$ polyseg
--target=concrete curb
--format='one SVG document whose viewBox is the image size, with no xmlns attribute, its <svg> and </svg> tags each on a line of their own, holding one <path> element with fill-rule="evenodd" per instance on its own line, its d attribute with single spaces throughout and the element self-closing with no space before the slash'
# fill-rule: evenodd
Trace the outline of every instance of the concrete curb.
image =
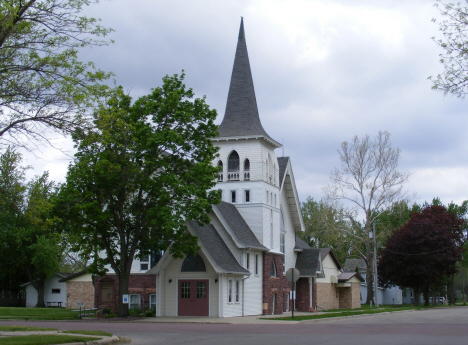
<svg viewBox="0 0 468 345">
<path fill-rule="evenodd" d="M 0 331 L 0 338 L 5 337 L 25 336 L 32 335 L 72 335 L 86 337 L 96 337 L 102 339 L 89 341 L 84 343 L 84 344 L 89 345 L 105 345 L 113 343 L 120 341 L 119 337 L 114 335 L 112 336 L 105 336 L 93 335 L 74 333 L 64 333 L 60 331 L 38 331 L 10 332 Z M 83 345 L 84 342 L 76 342 L 74 343 L 65 343 L 68 345 Z M 60 345 L 65 345 L 65 344 L 57 344 Z"/>
</svg>

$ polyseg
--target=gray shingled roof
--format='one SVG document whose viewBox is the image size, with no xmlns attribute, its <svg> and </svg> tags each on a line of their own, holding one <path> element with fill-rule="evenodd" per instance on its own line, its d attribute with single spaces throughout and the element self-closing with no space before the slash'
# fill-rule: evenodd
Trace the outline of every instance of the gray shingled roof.
<svg viewBox="0 0 468 345">
<path fill-rule="evenodd" d="M 356 270 L 356 268 L 357 266 L 360 271 L 365 270 L 366 270 L 367 266 L 364 260 L 365 259 L 346 259 L 345 263 L 344 268 L 346 271 L 350 271 L 352 272 Z"/>
<path fill-rule="evenodd" d="M 337 276 L 338 282 L 345 282 L 354 277 L 354 276 L 362 282 L 364 281 L 364 280 L 359 273 L 355 272 L 342 272 Z"/>
<path fill-rule="evenodd" d="M 250 66 L 244 31 L 243 18 L 241 22 L 237 46 L 227 102 L 225 114 L 222 122 L 219 128 L 219 137 L 246 136 L 258 135 L 267 137 L 272 140 L 263 128 L 259 116 Z"/>
<path fill-rule="evenodd" d="M 246 247 L 250 247 L 267 250 L 267 248 L 261 244 L 244 219 L 237 209 L 234 205 L 226 202 L 222 202 L 214 206 L 221 214 L 221 215 L 228 224 L 234 233 L 234 235 L 239 242 L 243 243 Z"/>
<path fill-rule="evenodd" d="M 313 248 L 311 247 L 304 241 L 298 236 L 296 234 L 295 239 L 295 247 L 294 249 L 304 250 L 305 249 L 309 249 Z"/>
<path fill-rule="evenodd" d="M 314 248 L 310 248 L 308 249 L 304 249 L 297 254 L 296 265 L 295 267 L 299 270 L 301 277 L 314 277 L 316 276 L 319 265 L 320 249 Z"/>
<path fill-rule="evenodd" d="M 277 157 L 279 168 L 279 184 L 281 187 L 284 177 L 286 168 L 289 161 L 289 157 L 279 157 L 278 159 Z"/>
<path fill-rule="evenodd" d="M 249 274 L 249 271 L 240 266 L 234 256 L 211 223 L 203 227 L 199 226 L 196 221 L 189 221 L 189 223 L 192 228 L 208 253 L 216 263 L 216 264 L 228 273 Z"/>
</svg>

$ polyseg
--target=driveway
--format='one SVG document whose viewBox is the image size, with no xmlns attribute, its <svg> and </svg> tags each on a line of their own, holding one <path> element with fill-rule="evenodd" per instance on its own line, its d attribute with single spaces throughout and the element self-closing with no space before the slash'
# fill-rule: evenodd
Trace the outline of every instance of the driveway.
<svg viewBox="0 0 468 345">
<path fill-rule="evenodd" d="M 312 344 L 381 345 L 408 344 L 435 345 L 443 344 L 456 345 L 468 343 L 468 308 L 462 307 L 455 308 L 443 308 L 403 313 L 381 314 L 342 319 L 332 319 L 299 323 L 279 324 L 270 320 L 252 323 L 196 323 L 192 322 L 182 323 L 136 322 L 83 322 L 73 321 L 69 322 L 41 321 L 0 321 L 0 325 L 26 325 L 58 328 L 62 330 L 78 330 L 85 329 L 100 330 L 132 339 L 132 344 L 216 345 L 220 344 L 251 345 L 269 344 L 273 345 Z M 233 322 L 228 319 L 211 319 L 215 322 Z"/>
</svg>

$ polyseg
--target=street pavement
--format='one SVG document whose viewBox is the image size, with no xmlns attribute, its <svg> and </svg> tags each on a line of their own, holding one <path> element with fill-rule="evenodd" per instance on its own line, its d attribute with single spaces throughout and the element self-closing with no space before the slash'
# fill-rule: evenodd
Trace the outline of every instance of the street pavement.
<svg viewBox="0 0 468 345">
<path fill-rule="evenodd" d="M 373 344 L 382 345 L 405 344 L 437 345 L 442 344 L 453 345 L 468 344 L 468 307 L 457 307 L 455 308 L 439 308 L 420 311 L 367 315 L 356 317 L 300 322 L 282 322 L 270 320 L 260 320 L 256 317 L 236 318 L 192 318 L 178 319 L 170 318 L 164 319 L 156 318 L 142 322 L 102 322 L 70 321 L 66 322 L 46 321 L 0 321 L 0 325 L 13 325 L 53 327 L 63 330 L 100 330 L 130 339 L 131 344 L 197 345 L 232 344 L 258 345 L 262 344 L 281 345 L 304 344 L 331 344 L 362 345 Z"/>
</svg>

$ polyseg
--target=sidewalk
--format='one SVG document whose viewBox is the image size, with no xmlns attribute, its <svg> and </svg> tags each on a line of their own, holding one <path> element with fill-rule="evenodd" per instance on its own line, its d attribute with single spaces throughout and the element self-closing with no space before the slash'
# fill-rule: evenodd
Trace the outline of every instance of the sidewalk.
<svg viewBox="0 0 468 345">
<path fill-rule="evenodd" d="M 132 322 L 151 323 L 188 323 L 211 324 L 290 324 L 311 323 L 350 318 L 375 317 L 379 315 L 387 315 L 391 313 L 397 313 L 414 312 L 420 310 L 405 310 L 403 311 L 387 312 L 375 314 L 367 314 L 318 319 L 304 320 L 300 321 L 272 320 L 267 320 L 271 318 L 284 317 L 292 318 L 292 313 L 288 312 L 278 315 L 261 315 L 238 317 L 229 317 L 225 318 L 213 317 L 159 317 L 147 318 Z M 294 316 L 311 315 L 317 315 L 317 313 L 299 312 L 294 312 Z M 326 312 L 320 312 L 321 315 L 328 313 Z"/>
</svg>

